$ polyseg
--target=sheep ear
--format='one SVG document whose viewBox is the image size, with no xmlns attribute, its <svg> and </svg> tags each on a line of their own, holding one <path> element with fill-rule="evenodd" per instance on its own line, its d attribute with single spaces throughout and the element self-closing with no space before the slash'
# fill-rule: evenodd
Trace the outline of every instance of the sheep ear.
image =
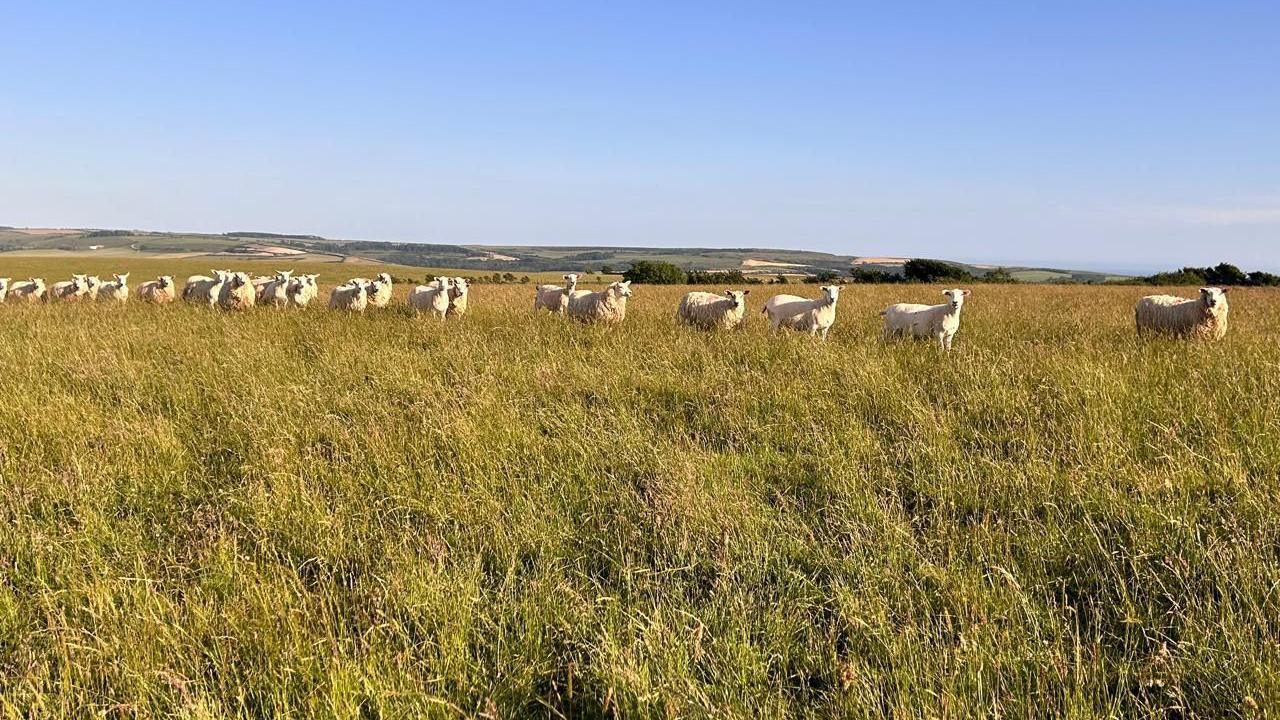
<svg viewBox="0 0 1280 720">
<path fill-rule="evenodd" d="M 1221 288 L 1220 291 L 1223 295 L 1225 295 L 1229 292 L 1230 288 Z"/>
<path fill-rule="evenodd" d="M 743 293 L 744 296 L 749 295 L 751 291 L 748 289 L 746 290 L 744 290 Z"/>
<path fill-rule="evenodd" d="M 971 291 L 967 289 L 963 291 L 963 297 L 967 297 L 971 295 Z"/>
</svg>

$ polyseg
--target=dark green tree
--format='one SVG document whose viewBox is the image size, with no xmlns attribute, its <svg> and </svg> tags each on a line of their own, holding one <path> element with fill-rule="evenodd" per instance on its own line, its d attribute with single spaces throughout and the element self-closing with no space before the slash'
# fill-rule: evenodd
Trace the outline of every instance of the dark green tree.
<svg viewBox="0 0 1280 720">
<path fill-rule="evenodd" d="M 622 274 L 623 279 L 638 284 L 684 284 L 686 280 L 686 273 L 676 265 L 660 261 L 647 261 L 641 260 L 633 263 L 630 269 Z"/>
</svg>

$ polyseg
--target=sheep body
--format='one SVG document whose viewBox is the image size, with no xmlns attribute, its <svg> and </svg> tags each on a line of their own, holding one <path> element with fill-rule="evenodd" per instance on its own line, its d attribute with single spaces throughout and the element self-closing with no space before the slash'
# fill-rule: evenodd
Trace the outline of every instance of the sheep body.
<svg viewBox="0 0 1280 720">
<path fill-rule="evenodd" d="M 308 274 L 292 278 L 287 289 L 288 302 L 293 306 L 306 307 L 318 294 L 317 274 Z"/>
<path fill-rule="evenodd" d="M 426 311 L 436 315 L 441 319 L 445 318 L 449 309 L 450 291 L 450 282 L 448 278 L 442 277 L 436 277 L 431 283 L 414 287 L 410 293 L 408 303 L 410 307 L 420 311 Z"/>
<path fill-rule="evenodd" d="M 89 291 L 86 275 L 73 275 L 71 280 L 57 282 L 48 287 L 47 293 L 50 300 L 61 301 L 81 301 Z"/>
<path fill-rule="evenodd" d="M 370 306 L 381 308 L 387 306 L 390 302 L 393 296 L 394 289 L 392 277 L 387 273 L 380 273 L 369 286 L 369 296 L 368 301 Z"/>
<path fill-rule="evenodd" d="M 368 290 L 366 285 L 357 283 L 335 287 L 331 292 L 329 303 L 329 310 L 346 310 L 354 312 L 363 312 L 368 306 Z"/>
<path fill-rule="evenodd" d="M 767 317 L 774 332 L 783 327 L 809 333 L 812 336 L 820 336 L 824 341 L 836 318 L 836 307 L 840 290 L 839 286 L 824 286 L 820 289 L 824 292 L 823 298 L 809 299 L 792 295 L 776 295 L 766 302 L 763 312 Z"/>
<path fill-rule="evenodd" d="M 446 313 L 446 317 L 462 317 L 467 312 L 469 299 L 469 284 L 464 277 L 454 277 L 448 295 L 448 307 Z"/>
<path fill-rule="evenodd" d="M 254 307 L 256 300 L 256 294 L 251 280 L 247 274 L 242 272 L 237 272 L 230 275 L 220 286 L 217 303 L 222 309 L 230 311 L 242 311 Z"/>
<path fill-rule="evenodd" d="M 627 298 L 631 297 L 630 281 L 613 282 L 605 290 L 596 292 L 584 291 L 570 293 L 566 307 L 566 312 L 571 318 L 584 322 L 598 322 L 617 324 L 625 320 Z"/>
<path fill-rule="evenodd" d="M 7 295 L 8 299 L 12 301 L 34 303 L 47 299 L 47 289 L 43 279 L 39 278 L 32 278 L 26 281 L 15 283 L 10 286 Z"/>
<path fill-rule="evenodd" d="M 225 271 L 215 270 L 213 277 L 198 275 L 190 276 L 184 285 L 182 293 L 182 299 L 187 302 L 207 304 L 212 307 L 217 304 L 224 283 L 228 275 Z"/>
<path fill-rule="evenodd" d="M 722 294 L 695 291 L 686 294 L 682 300 L 677 311 L 677 319 L 690 325 L 706 330 L 724 329 L 728 330 L 743 326 L 746 309 L 745 296 L 749 291 L 730 290 Z"/>
<path fill-rule="evenodd" d="M 129 289 L 127 283 L 129 273 L 123 274 L 116 274 L 110 282 L 104 283 L 98 288 L 96 296 L 98 300 L 113 301 L 123 303 L 128 301 L 129 297 Z"/>
<path fill-rule="evenodd" d="M 175 298 L 175 288 L 172 276 L 161 276 L 156 280 L 144 282 L 138 287 L 138 295 L 141 300 L 156 304 L 163 304 L 172 302 Z"/>
<path fill-rule="evenodd" d="M 1227 332 L 1229 307 L 1225 290 L 1218 288 L 1201 288 L 1199 298 L 1192 299 L 1166 295 L 1147 296 L 1140 299 L 1135 308 L 1135 321 L 1139 336 L 1162 334 L 1189 339 L 1204 339 L 1217 340 L 1223 338 Z"/>
<path fill-rule="evenodd" d="M 275 275 L 264 278 L 258 278 L 254 280 L 256 303 L 261 304 L 279 307 L 289 304 L 288 290 L 291 280 L 292 270 L 285 271 L 278 271 Z"/>
<path fill-rule="evenodd" d="M 565 287 L 550 284 L 540 285 L 535 288 L 534 310 L 545 309 L 557 314 L 565 314 L 569 296 L 575 292 L 578 278 L 578 274 L 567 274 L 562 277 L 569 283 Z"/>
<path fill-rule="evenodd" d="M 920 339 L 936 339 L 943 350 L 949 351 L 952 347 L 953 339 L 959 328 L 961 311 L 965 300 L 970 294 L 969 290 L 951 289 L 943 292 L 948 298 L 948 302 L 938 305 L 930 305 L 902 303 L 891 305 L 881 312 L 884 319 L 882 335 L 885 340 L 894 337 L 908 337 Z"/>
</svg>

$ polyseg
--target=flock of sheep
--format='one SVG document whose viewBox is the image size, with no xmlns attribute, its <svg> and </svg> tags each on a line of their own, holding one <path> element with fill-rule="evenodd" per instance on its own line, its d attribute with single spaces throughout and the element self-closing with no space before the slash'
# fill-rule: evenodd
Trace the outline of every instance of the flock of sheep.
<svg viewBox="0 0 1280 720">
<path fill-rule="evenodd" d="M 179 292 L 172 276 L 163 276 L 138 286 L 137 296 L 143 301 L 160 304 L 181 300 L 236 311 L 260 305 L 307 307 L 318 295 L 317 274 L 294 275 L 291 270 L 254 278 L 243 272 L 216 269 L 211 276 L 190 276 Z M 1229 308 L 1225 288 L 1201 288 L 1198 299 L 1156 294 L 1139 299 L 1134 314 L 1139 335 L 1164 334 L 1187 338 L 1221 339 L 1226 333 Z M 936 341 L 943 350 L 950 350 L 970 290 L 950 289 L 943 291 L 946 301 L 937 305 L 894 303 L 881 312 L 884 338 L 906 337 Z M 586 322 L 621 323 L 625 318 L 627 300 L 632 294 L 630 281 L 614 282 L 601 291 L 577 290 L 578 275 L 568 274 L 565 285 L 537 285 L 533 306 Z M 0 278 L 0 302 L 79 301 L 126 302 L 130 297 L 127 272 L 104 282 L 96 276 L 78 275 L 47 287 L 40 277 L 12 284 L 8 278 Z M 841 286 L 821 286 L 822 297 L 812 299 L 786 294 L 773 295 L 762 308 L 773 330 L 788 328 L 825 339 L 834 322 Z M 747 290 L 729 290 L 719 294 L 696 291 L 684 295 L 676 314 L 680 321 L 705 330 L 730 330 L 741 326 L 745 319 Z M 443 319 L 466 314 L 470 286 L 465 278 L 439 276 L 427 284 L 411 288 L 407 306 Z M 354 278 L 330 291 L 329 309 L 361 312 L 370 307 L 386 307 L 392 299 L 393 282 L 390 275 L 384 272 L 372 279 Z"/>
</svg>

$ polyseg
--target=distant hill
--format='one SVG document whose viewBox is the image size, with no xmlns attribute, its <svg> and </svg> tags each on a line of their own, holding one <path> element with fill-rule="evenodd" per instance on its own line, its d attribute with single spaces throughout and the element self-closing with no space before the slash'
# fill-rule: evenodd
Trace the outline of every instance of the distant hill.
<svg viewBox="0 0 1280 720">
<path fill-rule="evenodd" d="M 495 246 L 379 242 L 332 239 L 319 236 L 240 231 L 221 234 L 170 233 L 133 230 L 18 228 L 0 226 L 0 252 L 80 253 L 232 256 L 243 259 L 268 259 L 318 257 L 343 260 L 355 258 L 409 266 L 522 273 L 557 271 L 622 271 L 638 260 L 667 261 L 687 270 L 739 270 L 748 275 L 803 275 L 827 271 L 844 272 L 854 265 L 901 274 L 905 258 L 844 255 L 798 250 L 751 248 L 665 248 L 578 246 Z M 1015 278 L 1028 282 L 1099 282 L 1122 277 L 1099 272 L 1023 267 L 1005 267 Z M 994 267 L 954 262 L 979 278 Z"/>
</svg>

